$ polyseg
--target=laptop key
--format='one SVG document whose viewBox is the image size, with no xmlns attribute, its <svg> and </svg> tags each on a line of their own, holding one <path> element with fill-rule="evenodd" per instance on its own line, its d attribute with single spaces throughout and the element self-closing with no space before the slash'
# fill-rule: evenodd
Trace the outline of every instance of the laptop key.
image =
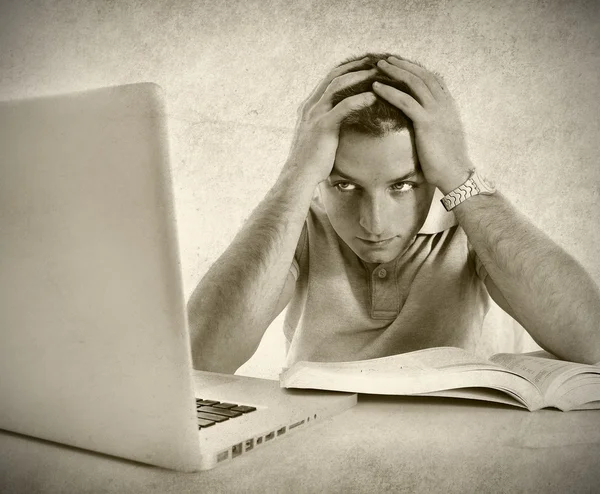
<svg viewBox="0 0 600 494">
<path fill-rule="evenodd" d="M 219 401 L 210 400 L 196 399 L 196 404 L 202 406 L 209 406 L 214 405 L 219 403 Z"/>
<path fill-rule="evenodd" d="M 239 405 L 235 407 L 230 409 L 232 411 L 244 413 L 249 413 L 256 410 L 256 408 L 251 406 Z"/>
<path fill-rule="evenodd" d="M 238 417 L 242 415 L 242 413 L 229 410 L 225 409 L 221 409 L 209 406 L 203 406 L 199 408 L 198 409 L 199 412 L 209 412 L 209 413 L 221 415 L 232 418 L 234 417 Z"/>
<path fill-rule="evenodd" d="M 198 420 L 198 424 L 199 428 L 204 428 L 209 427 L 215 425 L 215 421 L 211 420 L 208 420 L 199 418 Z"/>
<path fill-rule="evenodd" d="M 224 403 L 219 403 L 212 405 L 212 406 L 216 408 L 231 409 L 238 406 L 237 404 L 222 402 Z"/>
<path fill-rule="evenodd" d="M 227 417 L 210 413 L 202 412 L 197 412 L 197 415 L 198 419 L 202 419 L 209 420 L 216 422 L 221 422 L 225 421 L 229 419 L 229 417 Z"/>
</svg>

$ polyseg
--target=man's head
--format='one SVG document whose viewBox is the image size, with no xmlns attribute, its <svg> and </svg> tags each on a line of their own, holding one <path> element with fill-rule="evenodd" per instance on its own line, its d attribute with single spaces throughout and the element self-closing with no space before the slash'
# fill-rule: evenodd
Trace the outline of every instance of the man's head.
<svg viewBox="0 0 600 494">
<path fill-rule="evenodd" d="M 425 221 L 430 207 L 435 187 L 426 182 L 420 167 L 415 146 L 414 131 L 411 120 L 400 110 L 381 98 L 371 105 L 352 112 L 342 121 L 339 143 L 334 166 L 330 177 L 320 185 L 320 192 L 330 221 L 338 236 L 366 263 L 385 263 L 394 259 L 408 248 Z M 407 84 L 393 80 L 381 72 L 369 79 L 340 91 L 333 96 L 333 104 L 337 103 L 350 96 L 371 90 L 373 81 L 383 82 L 415 97 Z M 392 54 L 367 54 L 368 60 L 358 70 L 374 68 L 379 60 L 386 58 Z M 362 56 L 345 61 L 361 60 Z"/>
<path fill-rule="evenodd" d="M 393 131 L 407 130 L 413 135 L 412 121 L 400 110 L 379 97 L 374 104 L 351 112 L 341 123 L 341 132 L 350 131 L 375 137 L 382 137 Z M 372 91 L 372 84 L 376 81 L 394 87 L 415 97 L 409 87 L 403 82 L 395 80 L 380 71 L 374 76 L 359 83 L 336 92 L 332 97 L 332 102 L 334 106 L 345 98 L 364 92 Z M 377 68 L 377 62 L 386 59 L 390 56 L 394 56 L 402 60 L 406 60 L 419 65 L 418 63 L 391 53 L 368 53 L 364 56 L 352 57 L 338 65 L 343 65 L 349 62 L 356 61 L 366 58 L 365 62 L 355 70 L 365 70 Z"/>
</svg>

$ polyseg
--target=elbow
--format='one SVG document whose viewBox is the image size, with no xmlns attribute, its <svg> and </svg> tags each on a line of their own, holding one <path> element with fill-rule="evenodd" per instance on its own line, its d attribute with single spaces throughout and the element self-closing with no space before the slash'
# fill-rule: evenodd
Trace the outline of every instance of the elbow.
<svg viewBox="0 0 600 494">
<path fill-rule="evenodd" d="M 217 373 L 226 374 L 234 374 L 240 366 L 227 361 L 219 360 L 221 361 L 213 361 L 206 359 L 199 358 L 192 352 L 192 358 L 193 366 L 194 370 L 199 371 L 213 372 Z"/>
<path fill-rule="evenodd" d="M 199 308 L 194 308 L 193 304 L 188 304 L 188 321 L 190 340 L 192 363 L 194 370 L 214 372 L 226 374 L 234 374 L 254 353 L 258 347 L 260 339 L 249 338 L 225 317 L 212 317 L 205 315 Z"/>
<path fill-rule="evenodd" d="M 554 350 L 543 347 L 544 349 L 553 353 L 560 359 L 572 362 L 591 365 L 595 365 L 600 364 L 600 333 L 597 329 L 595 333 L 590 335 L 586 334 L 571 343 L 573 343 L 569 348 L 565 348 L 559 351 Z"/>
<path fill-rule="evenodd" d="M 584 350 L 583 348 L 581 363 L 593 365 L 600 365 L 600 325 L 588 340 L 589 344 L 585 345 Z"/>
<path fill-rule="evenodd" d="M 192 363 L 194 370 L 213 372 L 227 374 L 234 374 L 237 370 L 246 361 L 236 356 L 234 350 L 226 345 L 211 345 L 198 337 L 191 337 L 191 351 Z"/>
<path fill-rule="evenodd" d="M 563 353 L 566 355 L 556 355 L 560 358 L 575 362 L 592 365 L 600 364 L 600 292 L 597 290 L 588 290 L 588 296 L 590 297 L 585 304 L 574 304 L 575 310 L 575 315 L 562 326 L 562 332 L 563 350 L 559 353 Z"/>
<path fill-rule="evenodd" d="M 208 352 L 204 351 L 202 346 L 196 345 L 192 345 L 192 362 L 194 370 L 220 373 L 227 374 L 234 374 L 237 370 L 244 362 L 238 362 L 229 355 L 220 355 L 216 352 Z"/>
<path fill-rule="evenodd" d="M 582 364 L 593 365 L 600 365 L 600 352 L 597 350 L 593 352 L 588 352 L 580 358 L 576 360 L 578 362 Z"/>
<path fill-rule="evenodd" d="M 195 306 L 193 298 L 187 304 L 189 336 L 190 341 L 192 365 L 194 370 L 233 374 L 239 366 L 233 366 L 229 359 L 223 357 L 223 352 L 220 348 L 219 342 L 211 331 L 207 318 L 201 316 L 202 312 Z"/>
<path fill-rule="evenodd" d="M 569 360 L 585 364 L 593 365 L 600 364 L 600 321 L 582 333 L 582 337 L 578 338 L 578 346 L 572 350 L 573 355 Z"/>
<path fill-rule="evenodd" d="M 192 363 L 194 370 L 213 372 L 227 374 L 233 374 L 246 362 L 253 352 L 247 357 L 244 351 L 229 342 L 209 337 L 211 336 L 205 332 L 195 331 L 191 331 L 190 339 Z"/>
<path fill-rule="evenodd" d="M 587 327 L 583 341 L 583 356 L 582 363 L 591 364 L 593 365 L 598 364 L 600 365 L 600 297 L 598 297 L 597 301 L 594 305 L 595 310 L 591 311 L 587 320 Z"/>
</svg>

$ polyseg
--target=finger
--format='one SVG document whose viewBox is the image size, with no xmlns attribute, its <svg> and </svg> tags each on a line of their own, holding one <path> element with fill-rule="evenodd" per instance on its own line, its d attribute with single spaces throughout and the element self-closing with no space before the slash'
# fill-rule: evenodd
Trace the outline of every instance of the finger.
<svg viewBox="0 0 600 494">
<path fill-rule="evenodd" d="M 332 98 L 335 94 L 349 87 L 351 87 L 372 77 L 379 72 L 377 68 L 366 70 L 362 70 L 348 73 L 337 77 L 332 80 L 315 106 L 320 106 L 325 111 L 329 111 L 333 107 Z"/>
<path fill-rule="evenodd" d="M 316 103 L 321 97 L 329 85 L 335 78 L 350 72 L 357 70 L 361 67 L 363 67 L 368 58 L 368 57 L 363 58 L 363 59 L 347 63 L 333 69 L 315 88 L 307 99 L 306 104 Z"/>
<path fill-rule="evenodd" d="M 390 86 L 377 82 L 373 82 L 373 89 L 375 94 L 381 97 L 406 114 L 414 123 L 424 120 L 426 115 L 426 111 L 413 97 L 408 94 Z"/>
<path fill-rule="evenodd" d="M 384 60 L 380 60 L 377 65 L 378 65 L 379 69 L 392 78 L 399 81 L 405 82 L 413 92 L 416 97 L 423 106 L 427 106 L 435 102 L 436 100 L 426 83 L 418 76 L 402 67 L 397 66 L 389 63 Z"/>
<path fill-rule="evenodd" d="M 421 79 L 427 86 L 431 93 L 436 99 L 447 95 L 447 89 L 446 89 L 442 79 L 417 64 L 405 60 L 401 60 L 396 57 L 390 56 L 392 57 L 388 57 L 387 62 L 397 67 L 410 72 Z"/>
<path fill-rule="evenodd" d="M 376 97 L 374 93 L 370 92 L 364 92 L 344 99 L 335 106 L 323 119 L 330 125 L 335 126 L 339 126 L 343 119 L 353 111 L 358 110 L 364 107 L 369 106 L 376 101 Z"/>
</svg>

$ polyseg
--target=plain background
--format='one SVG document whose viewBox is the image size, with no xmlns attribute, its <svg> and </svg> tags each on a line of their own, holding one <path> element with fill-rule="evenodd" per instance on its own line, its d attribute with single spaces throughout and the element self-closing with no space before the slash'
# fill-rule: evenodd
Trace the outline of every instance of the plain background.
<svg viewBox="0 0 600 494">
<path fill-rule="evenodd" d="M 286 158 L 293 133 L 298 106 L 329 69 L 349 56 L 387 50 L 419 61 L 442 75 L 461 109 L 472 161 L 492 179 L 524 214 L 581 262 L 598 284 L 600 277 L 597 247 L 600 243 L 600 118 L 600 8 L 597 1 L 398 1 L 340 1 L 251 0 L 222 2 L 182 0 L 146 1 L 71 0 L 57 1 L 0 0 L 0 99 L 4 100 L 144 81 L 156 82 L 165 89 L 170 121 L 172 159 L 185 291 L 187 295 L 231 240 L 253 208 L 274 182 Z M 275 378 L 285 358 L 280 316 L 268 330 L 256 355 L 238 372 Z M 491 346 L 480 349 L 484 354 L 497 350 L 528 350 L 534 346 L 506 317 L 494 310 L 485 323 Z"/>
</svg>

